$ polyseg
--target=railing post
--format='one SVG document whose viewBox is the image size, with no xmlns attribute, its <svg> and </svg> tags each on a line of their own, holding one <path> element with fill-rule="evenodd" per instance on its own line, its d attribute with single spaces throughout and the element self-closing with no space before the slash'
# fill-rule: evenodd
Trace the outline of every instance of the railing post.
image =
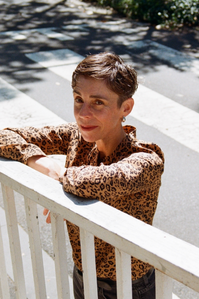
<svg viewBox="0 0 199 299">
<path fill-rule="evenodd" d="M 57 288 L 58 298 L 61 299 L 69 299 L 71 298 L 70 293 L 69 281 L 67 263 L 67 259 L 66 242 L 65 237 L 64 224 L 63 217 L 53 213 L 51 213 L 52 234 L 53 246 L 54 253 L 55 257 L 55 264 L 56 278 Z"/>
<path fill-rule="evenodd" d="M 10 248 L 12 261 L 13 270 L 15 285 L 16 295 L 17 299 L 26 299 L 26 293 L 24 275 L 22 260 L 21 248 L 20 243 L 19 236 L 17 219 L 16 212 L 14 197 L 14 194 L 12 189 L 2 184 L 2 191 L 3 195 L 4 205 L 6 216 L 7 227 L 8 231 Z"/>
<path fill-rule="evenodd" d="M 117 285 L 117 298 L 120 299 L 127 299 L 132 298 L 132 292 L 131 265 L 131 256 L 122 251 L 118 250 L 120 249 L 115 248 L 116 261 L 116 265 Z"/>
<path fill-rule="evenodd" d="M 34 282 L 35 286 L 35 291 L 36 297 L 37 299 L 41 299 L 46 298 L 46 293 L 45 280 L 43 262 L 42 251 L 40 237 L 39 225 L 38 218 L 37 208 L 37 204 L 28 198 L 24 197 L 25 206 L 28 230 L 31 255 L 33 271 Z"/>
<path fill-rule="evenodd" d="M 0 285 L 2 296 L 3 299 L 9 299 L 10 297 L 8 282 L 6 267 L 5 262 L 5 258 L 3 246 L 3 243 L 1 229 L 1 224 L 0 226 Z M 1 299 L 1 295 L 0 293 L 0 297 Z"/>
<path fill-rule="evenodd" d="M 85 299 L 96 299 L 98 298 L 97 285 L 96 270 L 95 257 L 94 236 L 90 233 L 84 229 L 80 228 L 80 235 L 81 247 L 82 261 L 83 273 L 84 289 L 84 293 Z"/>
<path fill-rule="evenodd" d="M 171 278 L 157 270 L 155 270 L 155 274 L 156 292 L 156 299 L 172 299 L 172 294 L 173 282 L 172 278 Z"/>
</svg>

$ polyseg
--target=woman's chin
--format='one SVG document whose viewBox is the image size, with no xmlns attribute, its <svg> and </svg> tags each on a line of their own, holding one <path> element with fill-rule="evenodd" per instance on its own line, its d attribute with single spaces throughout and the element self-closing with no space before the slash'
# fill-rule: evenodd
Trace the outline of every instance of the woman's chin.
<svg viewBox="0 0 199 299">
<path fill-rule="evenodd" d="M 83 139 L 87 142 L 92 143 L 94 143 L 96 140 L 96 138 L 88 136 L 85 136 L 82 134 Z"/>
</svg>

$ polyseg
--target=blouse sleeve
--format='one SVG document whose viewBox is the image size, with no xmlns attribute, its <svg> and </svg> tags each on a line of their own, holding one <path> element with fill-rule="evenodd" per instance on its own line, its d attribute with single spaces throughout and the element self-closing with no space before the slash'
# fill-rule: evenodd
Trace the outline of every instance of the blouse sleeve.
<svg viewBox="0 0 199 299">
<path fill-rule="evenodd" d="M 161 176 L 163 172 L 163 160 L 155 153 L 135 153 L 124 159 L 116 163 L 109 165 L 91 166 L 71 167 L 67 169 L 63 179 L 63 186 L 65 191 L 86 198 L 91 198 L 104 199 L 110 196 L 121 196 L 143 191 L 155 184 L 157 188 L 160 187 L 161 181 Z"/>
<path fill-rule="evenodd" d="M 51 126 L 47 126 L 40 129 L 39 128 L 27 127 L 21 129 L 11 128 L 7 128 L 0 131 L 0 156 L 1 156 L 22 162 L 26 164 L 28 159 L 33 156 L 40 155 L 62 154 L 66 154 L 67 149 L 71 134 L 72 134 L 75 129 L 76 131 L 75 124 L 66 124 L 55 127 Z"/>
</svg>

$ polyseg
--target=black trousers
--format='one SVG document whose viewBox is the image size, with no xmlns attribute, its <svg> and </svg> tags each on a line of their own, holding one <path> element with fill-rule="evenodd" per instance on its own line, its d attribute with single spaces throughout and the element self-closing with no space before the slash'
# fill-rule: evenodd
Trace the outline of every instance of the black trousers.
<svg viewBox="0 0 199 299">
<path fill-rule="evenodd" d="M 155 299 L 155 271 L 152 267 L 152 269 L 150 269 L 148 273 L 138 280 L 132 281 L 132 285 L 133 299 Z M 105 279 L 97 278 L 98 292 L 98 299 L 117 299 L 116 282 L 109 279 Z M 74 295 L 75 299 L 84 299 L 83 280 L 82 272 L 78 270 L 76 266 L 74 266 L 73 275 L 73 279 Z"/>
</svg>

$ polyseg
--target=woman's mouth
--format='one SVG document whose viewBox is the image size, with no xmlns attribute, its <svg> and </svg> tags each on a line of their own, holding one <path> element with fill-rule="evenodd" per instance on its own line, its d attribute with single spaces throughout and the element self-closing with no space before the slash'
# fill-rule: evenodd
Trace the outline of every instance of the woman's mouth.
<svg viewBox="0 0 199 299">
<path fill-rule="evenodd" d="M 98 127 L 96 126 L 81 126 L 83 125 L 80 126 L 83 131 L 91 131 L 95 129 L 96 128 Z"/>
</svg>

